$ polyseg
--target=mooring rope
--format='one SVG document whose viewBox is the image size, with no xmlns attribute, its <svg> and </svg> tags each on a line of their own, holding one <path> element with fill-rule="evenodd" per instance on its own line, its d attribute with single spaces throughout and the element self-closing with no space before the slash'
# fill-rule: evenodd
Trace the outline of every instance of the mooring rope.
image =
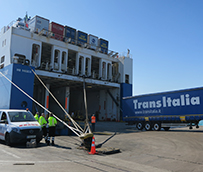
<svg viewBox="0 0 203 172">
<path fill-rule="evenodd" d="M 88 115 L 87 104 L 86 95 L 85 82 L 85 77 L 83 81 L 83 85 L 84 99 L 85 106 L 86 116 L 85 125 L 84 130 L 85 130 L 87 126 L 87 130 L 85 131 L 88 131 L 88 129 L 91 134 L 91 129 L 89 125 L 88 119 Z"/>
<path fill-rule="evenodd" d="M 74 121 L 74 120 L 67 112 L 63 107 L 54 96 L 46 86 L 40 78 L 32 68 L 30 66 L 30 68 L 34 74 L 41 83 L 53 98 L 65 113 L 70 119 L 73 125 L 79 130 L 79 129 L 84 133 L 92 133 L 91 130 L 90 125 L 89 127 L 88 116 L 87 105 L 86 96 L 85 81 L 85 77 L 83 82 L 84 98 L 85 106 L 86 114 L 86 118 L 85 123 L 84 130 L 81 128 L 79 124 Z M 87 126 L 87 130 L 86 128 Z"/>
<path fill-rule="evenodd" d="M 1 72 L 0 73 L 1 75 L 12 84 L 19 90 L 23 93 L 28 97 L 42 108 L 48 112 L 49 113 L 51 113 L 48 109 L 43 106 L 28 94 L 19 87 L 13 82 L 9 79 Z M 62 123 L 70 129 L 78 136 L 82 135 L 83 133 L 83 132 L 70 126 L 64 122 L 64 121 L 59 118 L 54 114 L 53 115 L 56 119 Z M 76 133 L 78 132 L 81 134 Z"/>
<path fill-rule="evenodd" d="M 46 86 L 36 73 L 32 68 L 30 68 L 34 74 L 41 83 L 49 93 L 56 102 L 64 112 L 69 118 L 75 127 L 79 130 L 79 129 L 84 132 L 83 129 L 78 125 L 80 124 L 77 124 L 67 112 L 63 107 L 54 96 Z"/>
</svg>

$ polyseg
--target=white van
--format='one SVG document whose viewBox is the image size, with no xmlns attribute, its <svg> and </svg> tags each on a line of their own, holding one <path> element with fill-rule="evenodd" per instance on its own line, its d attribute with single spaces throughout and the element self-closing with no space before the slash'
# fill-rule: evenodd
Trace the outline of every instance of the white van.
<svg viewBox="0 0 203 172">
<path fill-rule="evenodd" d="M 6 145 L 10 145 L 14 143 L 25 143 L 32 140 L 36 141 L 38 144 L 42 139 L 42 130 L 40 125 L 34 117 L 32 113 L 30 111 L 24 110 L 20 110 L 6 109 L 4 110 L 0 109 L 0 138 L 1 140 L 5 140 Z"/>
</svg>

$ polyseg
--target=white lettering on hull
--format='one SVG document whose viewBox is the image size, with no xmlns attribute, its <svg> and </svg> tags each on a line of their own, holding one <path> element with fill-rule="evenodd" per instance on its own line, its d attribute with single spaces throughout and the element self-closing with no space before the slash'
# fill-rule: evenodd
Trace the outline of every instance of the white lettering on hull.
<svg viewBox="0 0 203 172">
<path fill-rule="evenodd" d="M 163 96 L 162 99 L 162 100 L 153 101 L 149 101 L 139 102 L 138 99 L 133 100 L 134 108 L 135 109 L 145 109 L 152 108 L 169 107 L 176 107 L 185 106 L 196 105 L 200 105 L 200 98 L 199 96 L 190 98 L 190 95 L 188 94 L 184 95 L 180 95 L 180 96 L 181 97 L 172 99 L 171 97 L 167 97 Z"/>
</svg>

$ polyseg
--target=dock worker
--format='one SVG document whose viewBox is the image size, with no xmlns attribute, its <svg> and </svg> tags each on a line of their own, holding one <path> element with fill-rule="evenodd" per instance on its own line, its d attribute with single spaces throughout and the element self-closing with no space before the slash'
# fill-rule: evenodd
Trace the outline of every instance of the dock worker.
<svg viewBox="0 0 203 172">
<path fill-rule="evenodd" d="M 38 122 L 39 120 L 39 112 L 36 112 L 35 116 L 34 117 Z"/>
<path fill-rule="evenodd" d="M 46 129 L 47 121 L 45 119 L 45 115 L 43 112 L 39 118 L 39 124 L 41 125 L 43 133 L 44 138 L 46 143 L 47 143 L 47 136 L 48 138 L 47 133 L 47 127 Z"/>
<path fill-rule="evenodd" d="M 91 118 L 92 130 L 93 133 L 95 131 L 95 127 L 96 119 L 95 115 L 93 114 Z"/>
<path fill-rule="evenodd" d="M 49 131 L 48 136 L 47 145 L 50 145 L 50 140 L 52 136 L 52 145 L 55 145 L 54 141 L 55 137 L 55 129 L 57 124 L 57 120 L 54 118 L 52 113 L 50 113 L 49 116 L 48 121 Z"/>
</svg>

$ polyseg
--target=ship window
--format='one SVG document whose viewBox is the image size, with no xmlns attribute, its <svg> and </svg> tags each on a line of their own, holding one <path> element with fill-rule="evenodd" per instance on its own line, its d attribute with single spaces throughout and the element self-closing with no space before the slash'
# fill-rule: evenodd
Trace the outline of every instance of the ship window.
<svg viewBox="0 0 203 172">
<path fill-rule="evenodd" d="M 66 54 L 66 52 L 62 52 L 62 64 L 65 64 L 66 62 L 66 58 L 65 60 Z"/>
<path fill-rule="evenodd" d="M 69 50 L 68 52 L 68 56 L 67 69 L 67 73 L 74 75 L 75 75 L 76 71 L 75 72 L 76 60 L 76 52 Z"/>
<path fill-rule="evenodd" d="M 86 58 L 85 70 L 85 74 L 86 76 L 90 76 L 91 74 L 90 70 L 91 72 L 90 65 L 90 58 Z"/>
<path fill-rule="evenodd" d="M 103 62 L 102 65 L 102 79 L 105 79 L 106 77 L 106 62 Z"/>
<path fill-rule="evenodd" d="M 84 73 L 83 74 L 84 69 L 83 71 L 84 67 L 83 68 L 84 61 L 84 57 L 82 56 L 80 56 L 79 61 L 79 74 L 83 75 Z"/>
<path fill-rule="evenodd" d="M 62 71 L 66 71 L 67 70 L 66 63 L 67 59 L 66 61 L 66 52 L 63 51 L 62 54 L 62 60 L 61 69 Z"/>
<path fill-rule="evenodd" d="M 0 67 L 0 69 L 4 68 L 4 64 L 1 64 Z"/>
<path fill-rule="evenodd" d="M 125 83 L 129 84 L 129 75 L 126 74 L 125 77 Z"/>
<path fill-rule="evenodd" d="M 55 50 L 54 59 L 54 69 L 57 70 L 59 69 L 59 63 L 58 65 L 59 55 L 60 51 L 59 50 Z"/>
<path fill-rule="evenodd" d="M 39 55 L 39 50 L 40 46 L 36 44 L 33 44 L 32 47 L 32 56 L 31 65 L 37 67 L 38 67 Z"/>
<path fill-rule="evenodd" d="M 54 61 L 56 63 L 58 63 L 59 54 L 59 50 L 55 50 Z"/>
<path fill-rule="evenodd" d="M 110 63 L 108 63 L 107 68 L 107 80 L 111 81 L 111 75 L 112 67 Z"/>
<path fill-rule="evenodd" d="M 1 62 L 2 64 L 5 60 L 5 56 L 2 56 L 1 58 Z"/>
<path fill-rule="evenodd" d="M 97 78 L 98 80 L 99 76 L 99 63 L 100 59 L 96 57 L 92 56 L 91 69 L 92 74 L 92 78 Z"/>
</svg>

